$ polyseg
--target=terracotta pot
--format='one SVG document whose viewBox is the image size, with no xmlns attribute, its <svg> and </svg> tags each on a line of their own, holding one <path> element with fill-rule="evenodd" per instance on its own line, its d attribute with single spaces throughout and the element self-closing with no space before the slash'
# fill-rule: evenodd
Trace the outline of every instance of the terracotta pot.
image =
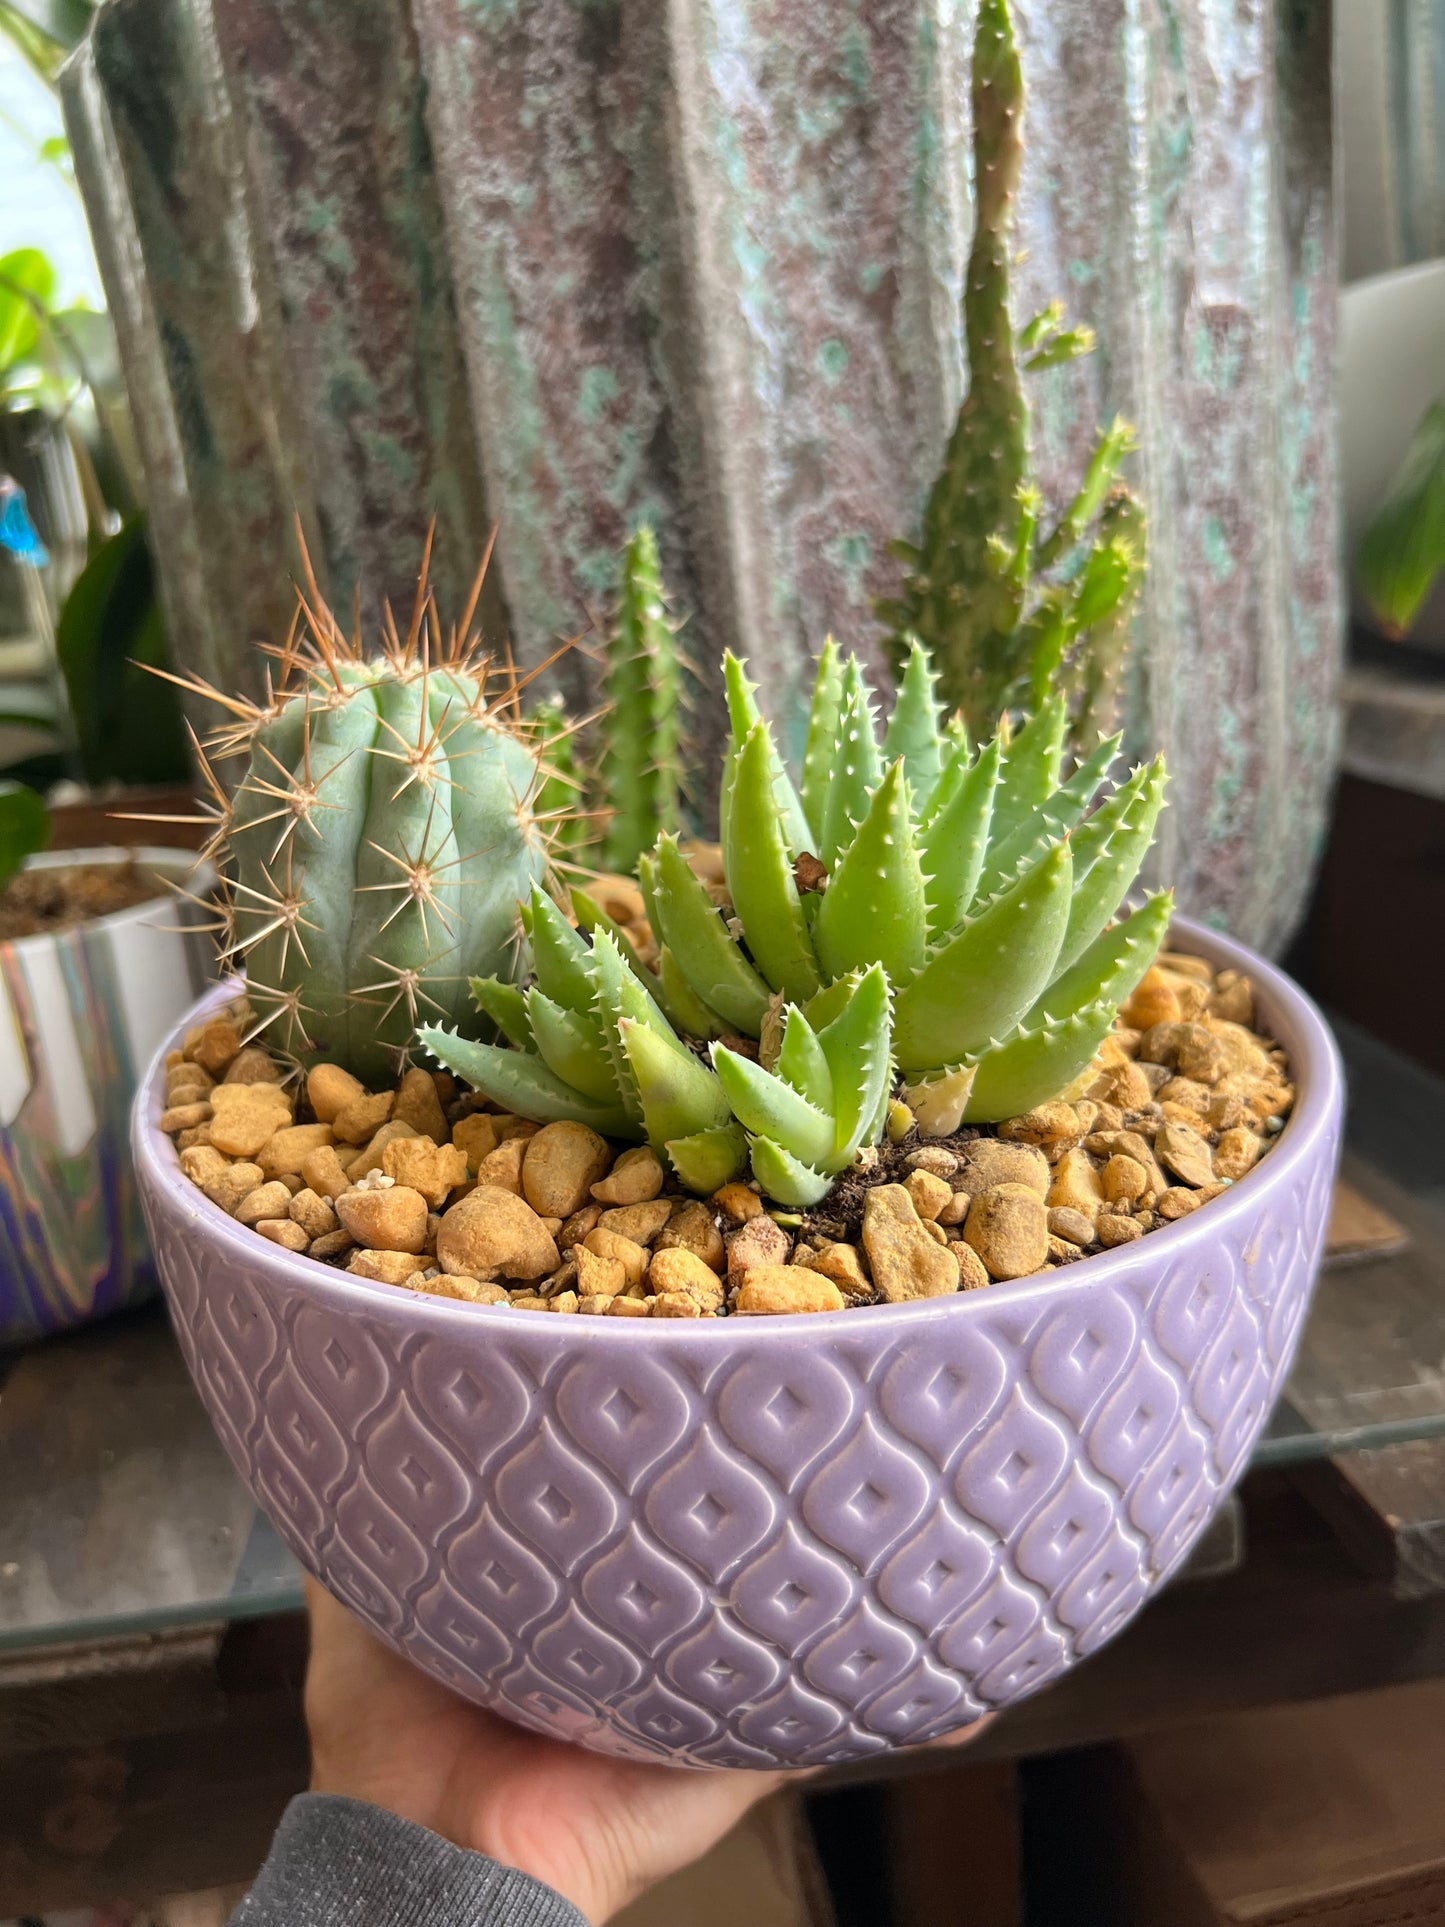
<svg viewBox="0 0 1445 1927">
<path fill-rule="evenodd" d="M 1290 981 L 1232 942 L 1186 925 L 1178 941 L 1254 977 L 1264 1021 L 1292 1055 L 1301 1095 L 1279 1144 L 1239 1185 L 1200 1211 L 1133 1244 L 1061 1271 L 956 1297 L 828 1315 L 649 1323 L 483 1309 L 361 1281 L 270 1245 L 219 1212 L 184 1177 L 157 1123 L 162 1097 L 159 1061 L 135 1107 L 135 1154 L 157 1261 L 189 1367 L 231 1458 L 298 1558 L 385 1639 L 451 1687 L 527 1726 L 617 1754 L 699 1764 L 766 1767 L 858 1759 L 933 1737 L 1034 1692 L 1115 1635 L 1179 1565 L 1244 1467 L 1288 1372 L 1323 1240 L 1342 1107 L 1338 1059 L 1320 1015 Z"/>
<path fill-rule="evenodd" d="M 0 943 L 0 1349 L 97 1317 L 153 1290 L 127 1137 L 128 1115 L 138 1079 L 160 1041 L 212 974 L 213 944 L 199 927 L 201 914 L 167 892 L 156 899 L 64 931 Z M 32 859 L 29 868 L 127 862 L 134 856 L 172 883 L 190 880 L 194 859 L 176 850 L 102 848 L 52 853 Z"/>
</svg>

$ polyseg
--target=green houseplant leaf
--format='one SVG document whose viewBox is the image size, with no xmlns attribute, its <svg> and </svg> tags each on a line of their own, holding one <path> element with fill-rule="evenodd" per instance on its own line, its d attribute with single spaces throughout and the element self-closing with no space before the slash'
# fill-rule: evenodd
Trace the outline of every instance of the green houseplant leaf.
<svg viewBox="0 0 1445 1927">
<path fill-rule="evenodd" d="M 1360 585 L 1371 608 L 1389 637 L 1406 637 L 1445 562 L 1445 398 L 1432 404 L 1418 425 L 1403 464 L 1358 544 L 1357 566 Z"/>
<path fill-rule="evenodd" d="M 169 668 L 169 648 L 142 517 L 135 517 L 96 550 L 72 588 L 57 624 L 56 643 L 86 777 L 93 783 L 117 782 L 142 786 L 185 782 L 190 776 L 191 765 L 181 707 L 173 685 L 148 671 Z"/>
<path fill-rule="evenodd" d="M 49 841 L 51 828 L 49 813 L 43 800 L 38 793 L 24 784 L 4 780 L 0 785 L 0 890 L 7 886 L 28 857 L 45 848 Z"/>
<path fill-rule="evenodd" d="M 55 270 L 47 257 L 35 248 L 21 248 L 0 256 L 0 392 L 6 385 L 12 370 L 35 350 L 39 337 L 42 317 L 50 308 L 56 285 Z"/>
</svg>

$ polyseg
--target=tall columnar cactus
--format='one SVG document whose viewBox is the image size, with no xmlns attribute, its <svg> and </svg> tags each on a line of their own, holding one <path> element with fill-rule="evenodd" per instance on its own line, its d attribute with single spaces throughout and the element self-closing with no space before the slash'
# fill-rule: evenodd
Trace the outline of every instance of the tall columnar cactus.
<svg viewBox="0 0 1445 1927">
<path fill-rule="evenodd" d="M 325 1056 L 373 1084 L 394 1075 L 413 1047 L 416 1024 L 430 1012 L 451 1021 L 465 1005 L 467 977 L 478 971 L 507 975 L 519 962 L 517 905 L 547 868 L 547 845 L 533 808 L 540 773 L 534 753 L 505 720 L 514 706 L 510 686 L 489 697 L 488 664 L 468 636 L 472 610 L 449 638 L 440 635 L 426 589 L 424 565 L 411 625 L 403 638 L 388 617 L 381 654 L 368 659 L 358 634 L 348 640 L 315 590 L 280 658 L 274 699 L 261 708 L 197 685 L 231 713 L 208 745 L 214 758 L 245 754 L 248 768 L 232 795 L 212 779 L 218 810 L 215 844 L 230 848 L 234 872 L 228 955 L 245 960 L 249 996 L 270 1044 L 300 1060 Z"/>
<path fill-rule="evenodd" d="M 639 873 L 661 947 L 660 975 L 687 984 L 712 1028 L 762 1038 L 775 995 L 799 1006 L 812 1020 L 839 980 L 879 964 L 893 987 L 892 1052 L 916 1109 L 932 1130 L 1012 1115 L 1054 1096 L 1084 1069 L 1162 941 L 1171 906 L 1167 892 L 1113 923 L 1151 842 L 1165 788 L 1162 760 L 1139 769 L 1100 800 L 1120 739 L 1109 738 L 1063 780 L 1067 701 L 1055 692 L 1014 735 L 1006 729 L 976 751 L 943 728 L 933 704 L 928 656 L 915 643 L 886 738 L 881 743 L 860 666 L 826 648 L 815 683 L 801 788 L 785 772 L 738 661 L 726 661 L 734 731 L 723 774 L 720 817 L 731 917 L 716 905 L 667 836 Z"/>
<path fill-rule="evenodd" d="M 597 783 L 598 804 L 606 816 L 600 860 L 605 868 L 631 875 L 639 857 L 660 832 L 677 830 L 679 819 L 682 674 L 674 625 L 667 614 L 655 535 L 645 525 L 637 530 L 624 552 L 618 604 L 607 642 L 603 693 L 607 706 L 599 723 L 601 738 Z"/>
<path fill-rule="evenodd" d="M 1146 562 L 1143 508 L 1121 488 L 1111 494 L 1117 469 L 1132 445 L 1131 429 L 1118 418 L 1103 431 L 1077 493 L 1052 530 L 1042 531 L 1043 499 L 1033 479 L 1023 373 L 1058 365 L 1093 349 L 1090 329 L 1065 329 L 1062 307 L 1055 303 L 1016 332 L 1010 314 L 1010 251 L 1023 150 L 1024 87 L 1008 0 L 980 0 L 973 61 L 975 227 L 963 301 L 970 384 L 927 503 L 919 542 L 892 545 L 907 569 L 899 598 L 878 605 L 891 630 L 889 651 L 900 666 L 915 635 L 933 651 L 948 707 L 960 707 L 975 735 L 987 735 L 1009 709 L 1035 701 L 1059 662 L 1075 662 L 1070 680 L 1082 699 L 1074 740 L 1090 748 L 1099 722 L 1112 726 L 1123 639 Z"/>
<path fill-rule="evenodd" d="M 596 838 L 595 819 L 588 809 L 586 776 L 576 747 L 579 724 L 571 720 L 560 697 L 551 697 L 538 704 L 528 720 L 531 746 L 537 756 L 540 774 L 534 801 L 535 817 L 548 833 L 554 860 L 560 863 L 582 859 Z"/>
</svg>

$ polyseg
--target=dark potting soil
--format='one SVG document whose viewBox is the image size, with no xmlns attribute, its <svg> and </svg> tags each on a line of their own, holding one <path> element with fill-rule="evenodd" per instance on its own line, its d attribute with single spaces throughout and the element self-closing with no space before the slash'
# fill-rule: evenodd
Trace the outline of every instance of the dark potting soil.
<svg viewBox="0 0 1445 1927">
<path fill-rule="evenodd" d="M 94 864 L 27 870 L 18 873 L 0 895 L 0 940 L 8 941 L 67 929 L 164 896 L 166 887 L 156 875 L 133 861 L 118 864 Z"/>
</svg>

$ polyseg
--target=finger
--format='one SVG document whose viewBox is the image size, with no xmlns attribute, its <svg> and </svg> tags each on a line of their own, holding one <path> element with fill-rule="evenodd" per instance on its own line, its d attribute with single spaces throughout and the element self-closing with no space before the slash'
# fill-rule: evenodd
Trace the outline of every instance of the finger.
<svg viewBox="0 0 1445 1927">
<path fill-rule="evenodd" d="M 925 1742 L 920 1747 L 903 1750 L 929 1751 L 964 1748 L 976 1741 L 997 1720 L 997 1713 L 991 1711 L 981 1715 L 975 1720 L 931 1741 Z"/>
</svg>

